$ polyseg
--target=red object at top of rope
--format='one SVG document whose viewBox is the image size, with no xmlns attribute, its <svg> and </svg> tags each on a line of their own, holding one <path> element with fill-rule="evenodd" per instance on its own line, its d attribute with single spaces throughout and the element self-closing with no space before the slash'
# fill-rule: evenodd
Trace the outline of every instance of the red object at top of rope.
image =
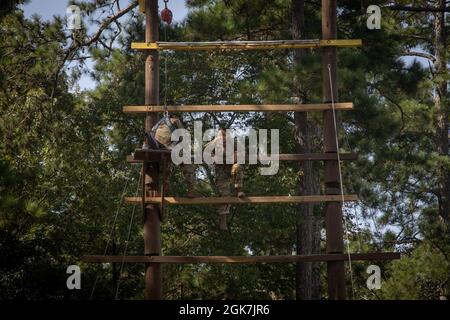
<svg viewBox="0 0 450 320">
<path fill-rule="evenodd" d="M 172 23 L 173 15 L 172 11 L 169 8 L 168 10 L 167 4 L 169 0 L 164 0 L 165 7 L 161 12 L 161 17 L 162 21 L 167 22 L 165 23 L 170 24 Z"/>
</svg>

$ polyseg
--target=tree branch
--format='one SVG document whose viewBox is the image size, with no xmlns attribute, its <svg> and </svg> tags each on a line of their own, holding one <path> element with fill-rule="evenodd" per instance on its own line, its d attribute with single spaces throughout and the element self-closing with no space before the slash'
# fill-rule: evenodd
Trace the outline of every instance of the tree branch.
<svg viewBox="0 0 450 320">
<path fill-rule="evenodd" d="M 104 21 L 101 24 L 99 28 L 95 34 L 91 38 L 84 42 L 79 43 L 75 40 L 70 47 L 64 51 L 64 57 L 58 67 L 55 73 L 55 77 L 51 95 L 51 107 L 53 110 L 54 100 L 54 95 L 61 70 L 64 68 L 65 63 L 69 60 L 73 59 L 75 52 L 81 48 L 90 46 L 91 45 L 99 40 L 103 32 L 108 28 L 110 24 L 115 22 L 123 16 L 138 6 L 138 0 L 134 0 L 129 6 L 113 15 L 109 17 Z"/>
<path fill-rule="evenodd" d="M 405 56 L 412 56 L 424 58 L 429 60 L 433 62 L 435 62 L 436 58 L 433 55 L 425 53 L 420 52 L 408 51 L 410 52 L 405 52 L 400 55 Z"/>
<path fill-rule="evenodd" d="M 91 45 L 99 40 L 103 32 L 104 31 L 108 28 L 110 24 L 116 21 L 136 7 L 138 5 L 138 1 L 134 1 L 134 2 L 124 9 L 118 12 L 114 15 L 109 17 L 104 21 L 101 24 L 99 28 L 95 34 L 88 40 L 82 43 L 76 44 L 75 43 L 66 51 L 70 52 L 74 51 L 82 47 L 86 47 Z"/>
<path fill-rule="evenodd" d="M 396 99 L 391 98 L 382 92 L 382 91 L 377 85 L 373 84 L 369 84 L 369 86 L 370 86 L 379 92 L 380 96 L 381 95 L 387 100 L 397 107 L 399 111 L 400 111 L 402 124 L 400 130 L 399 129 L 399 134 L 402 133 L 405 127 L 405 114 L 403 109 L 401 105 L 394 100 Z"/>
</svg>

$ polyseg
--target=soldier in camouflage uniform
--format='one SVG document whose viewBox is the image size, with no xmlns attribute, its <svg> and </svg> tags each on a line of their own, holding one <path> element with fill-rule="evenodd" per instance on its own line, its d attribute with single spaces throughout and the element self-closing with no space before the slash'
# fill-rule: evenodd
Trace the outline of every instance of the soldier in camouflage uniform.
<svg viewBox="0 0 450 320">
<path fill-rule="evenodd" d="M 215 164 L 214 169 L 217 191 L 220 197 L 228 197 L 236 195 L 239 197 L 245 197 L 245 195 L 242 191 L 243 183 L 243 171 L 241 165 L 237 164 L 226 164 L 224 160 L 224 164 Z M 228 230 L 227 223 L 227 216 L 230 214 L 231 204 L 223 204 L 218 206 L 219 224 L 220 229 L 225 231 Z M 215 139 L 208 144 L 213 144 L 223 148 L 223 154 L 225 157 L 226 151 L 226 133 L 225 129 L 221 128 L 218 133 Z M 233 149 L 235 162 L 236 162 L 236 153 Z"/>
<path fill-rule="evenodd" d="M 215 164 L 214 167 L 218 196 L 223 197 L 227 197 L 235 195 L 239 197 L 246 197 L 242 191 L 243 183 L 243 174 L 242 167 L 236 163 L 234 164 Z M 181 121 L 177 115 L 171 114 L 169 117 L 170 123 L 163 119 L 158 124 L 152 131 L 152 135 L 156 141 L 160 148 L 171 150 L 174 146 L 170 136 L 175 129 L 183 128 Z M 195 167 L 192 165 L 182 165 L 182 171 L 188 188 L 187 197 L 197 197 L 199 196 L 194 187 L 195 175 Z M 219 222 L 220 230 L 228 230 L 227 225 L 227 217 L 230 213 L 231 204 L 224 204 L 218 206 Z M 223 155 L 226 155 L 226 133 L 225 129 L 221 128 L 218 133 L 215 139 L 211 141 L 208 145 L 212 144 L 217 145 L 223 150 Z M 234 152 L 235 163 L 236 161 L 236 152 Z M 168 190 L 166 185 L 164 189 Z"/>
<path fill-rule="evenodd" d="M 174 114 L 169 114 L 169 117 L 166 116 L 159 121 L 152 130 L 151 137 L 147 138 L 147 140 L 153 138 L 156 142 L 157 146 L 154 146 L 159 149 L 164 149 L 171 150 L 176 145 L 171 139 L 172 132 L 178 129 L 183 129 L 184 127 L 178 115 Z M 182 165 L 182 170 L 183 176 L 187 185 L 187 197 L 193 198 L 194 197 L 198 197 L 199 195 L 195 190 L 194 186 L 195 176 L 195 169 L 193 165 Z M 165 183 L 165 190 L 168 190 L 168 179 L 162 183 Z M 149 148 L 149 142 L 145 141 L 143 149 L 145 149 L 147 143 L 147 148 Z M 171 166 L 167 169 L 169 170 L 168 176 L 170 176 Z"/>
</svg>

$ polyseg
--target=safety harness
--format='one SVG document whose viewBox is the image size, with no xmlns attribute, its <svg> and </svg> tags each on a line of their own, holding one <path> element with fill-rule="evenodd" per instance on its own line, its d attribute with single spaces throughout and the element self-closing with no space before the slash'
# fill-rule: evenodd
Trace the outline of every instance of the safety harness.
<svg viewBox="0 0 450 320">
<path fill-rule="evenodd" d="M 165 125 L 169 128 L 170 132 L 172 133 L 178 128 L 171 122 L 169 114 L 165 114 L 153 127 L 150 132 L 144 132 L 148 144 L 151 149 L 159 149 L 164 147 L 160 145 L 156 139 L 156 133 L 159 127 L 164 124 Z M 173 145 L 177 144 L 177 142 L 173 142 Z"/>
</svg>

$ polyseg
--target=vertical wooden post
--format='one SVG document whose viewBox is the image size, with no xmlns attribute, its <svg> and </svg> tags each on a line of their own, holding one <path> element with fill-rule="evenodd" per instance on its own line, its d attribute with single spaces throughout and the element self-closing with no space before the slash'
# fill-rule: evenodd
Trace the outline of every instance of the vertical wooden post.
<svg viewBox="0 0 450 320">
<path fill-rule="evenodd" d="M 343 253 L 344 246 L 343 242 L 342 205 L 338 202 L 327 203 L 325 208 L 326 248 L 327 253 Z M 331 79 L 333 90 L 333 94 L 335 102 L 338 100 L 337 91 L 337 81 L 336 77 L 337 59 L 336 47 L 325 47 L 323 50 L 323 94 L 324 102 L 331 103 L 332 99 L 329 76 L 329 66 L 331 69 Z M 327 262 L 328 290 L 328 298 L 331 300 L 339 300 L 346 299 L 344 261 L 334 261 L 332 262 Z M 336 0 L 322 0 L 322 40 L 337 39 L 337 5 Z M 341 194 L 338 162 L 334 160 L 325 161 L 325 195 Z M 333 115 L 333 111 L 325 111 L 323 116 L 324 118 L 324 148 L 326 153 L 336 153 L 337 149 Z"/>
<path fill-rule="evenodd" d="M 144 205 L 144 245 L 145 255 L 161 255 L 161 237 L 159 209 L 157 205 Z M 145 105 L 159 105 L 159 55 L 157 50 L 150 50 L 145 65 Z M 162 268 L 160 264 L 147 264 L 145 276 L 145 299 L 150 300 L 158 300 L 162 299 Z M 154 42 L 158 41 L 158 15 L 158 0 L 145 0 L 146 30 L 145 34 L 146 42 Z M 144 171 L 145 187 L 144 194 L 147 196 L 156 196 L 159 189 L 159 166 L 156 164 L 148 164 L 144 162 L 143 173 Z M 145 121 L 145 130 L 150 131 L 158 119 L 157 114 L 147 114 Z"/>
</svg>

